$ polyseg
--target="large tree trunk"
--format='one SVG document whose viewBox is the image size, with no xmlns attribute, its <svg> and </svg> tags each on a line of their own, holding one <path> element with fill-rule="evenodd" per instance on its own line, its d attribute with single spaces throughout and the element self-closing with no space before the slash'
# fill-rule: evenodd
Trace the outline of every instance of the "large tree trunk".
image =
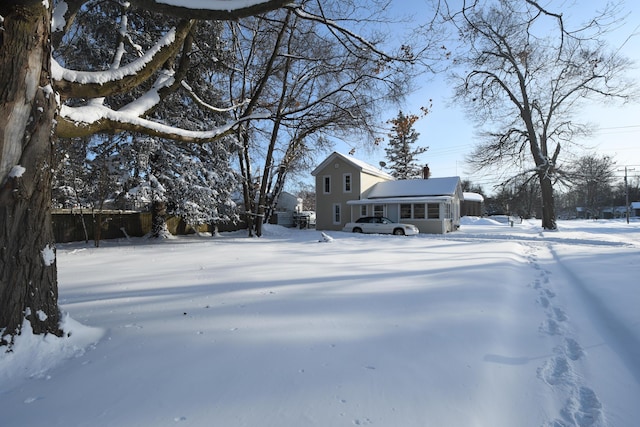
<svg viewBox="0 0 640 427">
<path fill-rule="evenodd" d="M 12 2 L 0 4 L 0 13 L 4 18 L 4 31 L 0 31 L 0 345 L 9 345 L 20 332 L 25 318 L 29 321 L 34 332 L 38 334 L 52 333 L 60 336 L 56 264 L 51 217 L 51 164 L 53 123 L 57 107 L 50 80 L 50 13 L 39 0 L 18 5 Z"/>
<path fill-rule="evenodd" d="M 162 201 L 152 201 L 152 222 L 151 237 L 156 238 L 166 238 L 169 234 L 166 221 L 167 209 L 166 202 Z"/>
<path fill-rule="evenodd" d="M 542 204 L 542 227 L 547 230 L 557 230 L 555 208 L 555 204 L 553 191 L 553 187 L 551 179 L 546 172 L 541 172 L 539 176 L 541 190 Z"/>
</svg>

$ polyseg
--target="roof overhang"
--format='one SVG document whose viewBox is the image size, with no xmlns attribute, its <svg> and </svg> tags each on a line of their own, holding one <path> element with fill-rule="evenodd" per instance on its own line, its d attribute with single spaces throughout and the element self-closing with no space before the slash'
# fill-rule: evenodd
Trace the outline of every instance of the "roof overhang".
<svg viewBox="0 0 640 427">
<path fill-rule="evenodd" d="M 451 202 L 454 198 L 451 196 L 424 196 L 422 197 L 407 197 L 385 198 L 368 199 L 354 200 L 347 201 L 347 205 L 358 205 L 381 204 L 391 204 L 414 203 L 432 203 Z"/>
</svg>

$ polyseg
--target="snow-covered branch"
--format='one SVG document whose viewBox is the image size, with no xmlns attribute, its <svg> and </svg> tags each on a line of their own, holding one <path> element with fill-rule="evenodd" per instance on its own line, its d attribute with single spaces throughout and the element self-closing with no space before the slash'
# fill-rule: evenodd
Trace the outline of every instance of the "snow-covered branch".
<svg viewBox="0 0 640 427">
<path fill-rule="evenodd" d="M 80 107 L 61 106 L 57 129 L 58 136 L 67 138 L 88 136 L 94 134 L 104 132 L 127 131 L 136 132 L 155 137 L 164 138 L 186 143 L 203 143 L 215 141 L 231 133 L 241 122 L 260 119 L 267 119 L 271 116 L 264 114 L 254 114 L 226 124 L 207 131 L 191 131 L 176 127 L 166 125 L 136 116 L 129 111 L 116 111 L 102 105 L 89 105 Z"/>
<path fill-rule="evenodd" d="M 130 2 L 137 7 L 156 12 L 177 17 L 189 19 L 218 20 L 232 20 L 264 13 L 277 9 L 291 2 L 293 0 L 191 0 L 187 1 L 181 0 L 130 0 Z"/>
<path fill-rule="evenodd" d="M 52 75 L 56 91 L 60 93 L 62 98 L 91 98 L 102 97 L 129 91 L 147 79 L 155 72 L 170 58 L 175 55 L 193 25 L 196 21 L 182 21 L 176 28 L 169 31 L 148 51 L 140 58 L 117 68 L 97 72 L 69 70 L 63 67 L 52 58 Z"/>
</svg>

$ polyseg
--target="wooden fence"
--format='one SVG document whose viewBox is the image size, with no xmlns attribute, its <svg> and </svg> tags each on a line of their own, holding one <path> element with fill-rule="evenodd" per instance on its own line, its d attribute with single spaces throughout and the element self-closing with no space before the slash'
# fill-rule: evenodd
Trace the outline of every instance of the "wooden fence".
<svg viewBox="0 0 640 427">
<path fill-rule="evenodd" d="M 100 240 L 130 237 L 142 237 L 150 232 L 152 223 L 150 212 L 142 212 L 111 210 L 105 210 L 101 212 L 88 210 L 66 210 L 56 210 L 52 212 L 54 237 L 56 242 L 61 243 L 76 241 L 95 240 L 97 227 L 101 223 Z M 170 233 L 176 235 L 192 234 L 196 231 L 178 217 L 169 217 L 166 221 Z M 238 224 L 219 224 L 218 231 L 232 231 L 247 228 L 242 222 Z M 203 232 L 210 232 L 212 227 L 204 224 L 198 231 Z"/>
</svg>

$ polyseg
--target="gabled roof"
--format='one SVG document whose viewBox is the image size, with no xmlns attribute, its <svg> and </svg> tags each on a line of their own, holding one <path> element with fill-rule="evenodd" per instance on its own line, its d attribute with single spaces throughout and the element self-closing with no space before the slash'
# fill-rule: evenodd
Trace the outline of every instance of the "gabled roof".
<svg viewBox="0 0 640 427">
<path fill-rule="evenodd" d="M 391 175 L 376 167 L 355 158 L 338 152 L 334 152 L 310 173 L 315 176 L 332 163 L 338 159 L 340 159 L 350 164 L 362 172 L 370 175 L 392 180 L 394 179 Z"/>
<path fill-rule="evenodd" d="M 444 177 L 442 178 L 416 179 L 406 180 L 386 181 L 375 184 L 368 195 L 368 199 L 409 197 L 456 196 L 459 187 L 460 177 Z"/>
</svg>

